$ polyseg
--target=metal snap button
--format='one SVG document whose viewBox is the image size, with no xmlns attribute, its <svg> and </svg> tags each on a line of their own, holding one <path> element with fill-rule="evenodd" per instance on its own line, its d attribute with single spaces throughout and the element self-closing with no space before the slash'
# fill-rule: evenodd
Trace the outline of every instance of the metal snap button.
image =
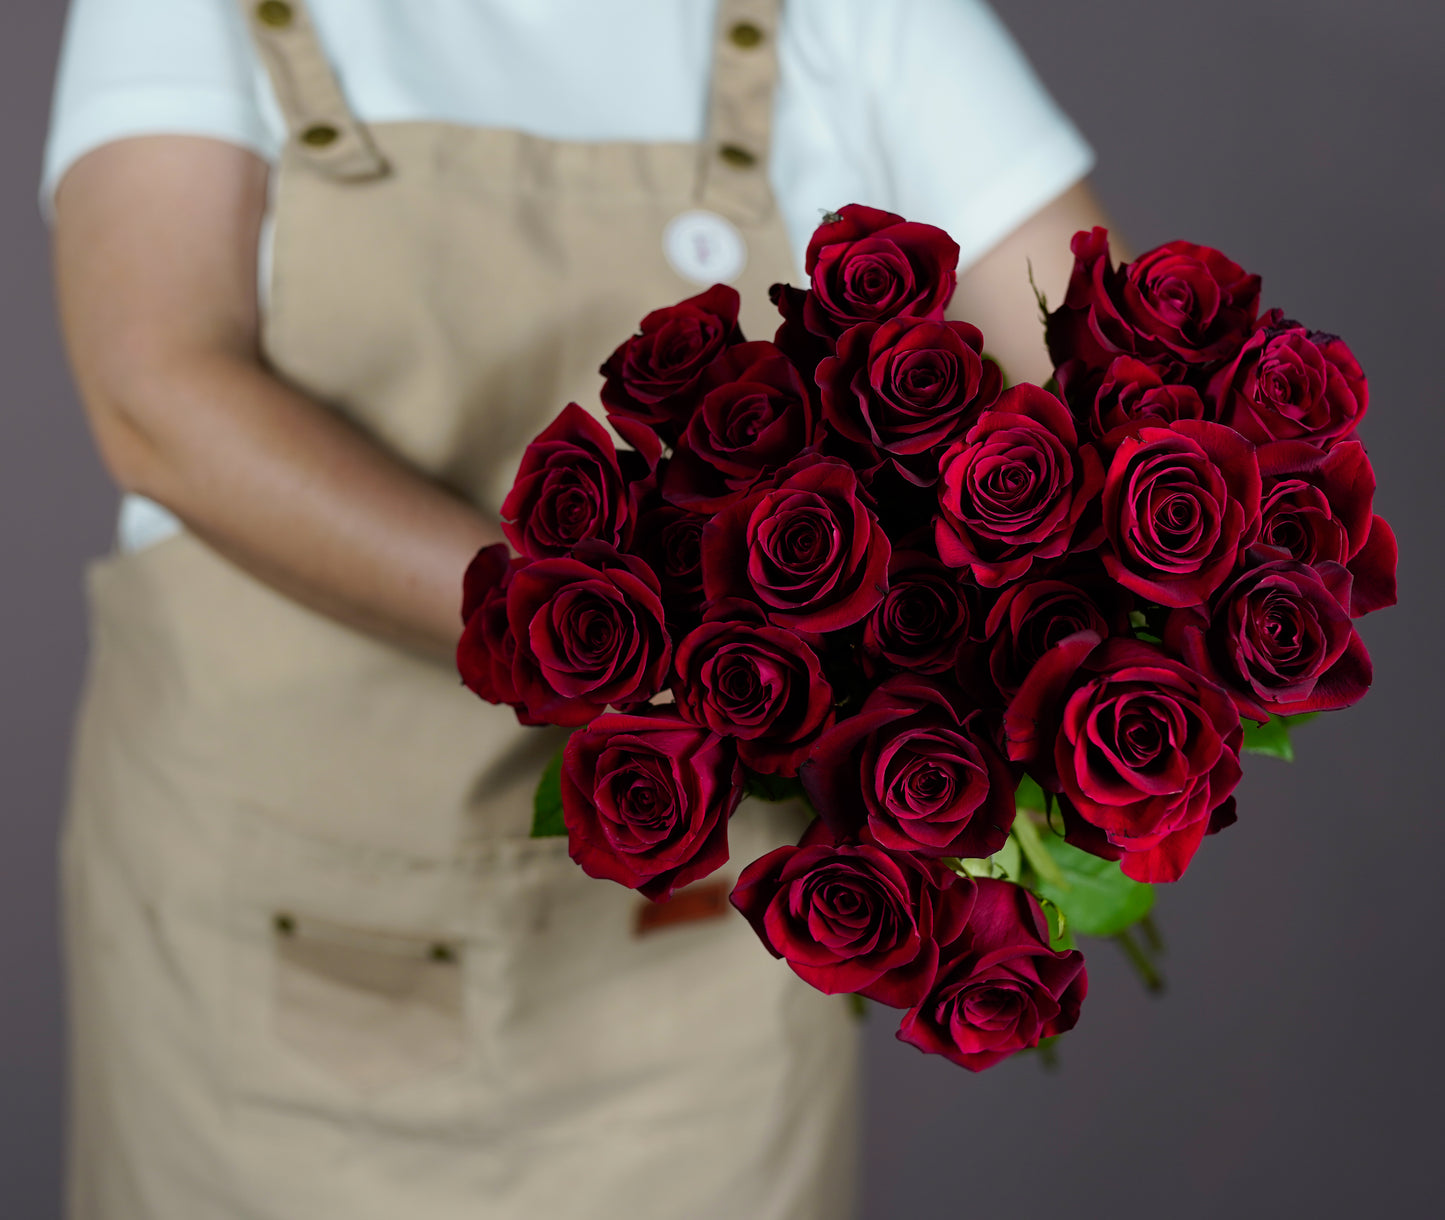
<svg viewBox="0 0 1445 1220">
<path fill-rule="evenodd" d="M 293 935 L 297 927 L 294 917 L 288 913 L 280 912 L 273 917 L 273 927 L 278 934 L 288 936 Z"/>
<path fill-rule="evenodd" d="M 752 167 L 757 161 L 756 155 L 747 149 L 734 144 L 723 144 L 718 150 L 720 158 L 726 163 L 734 168 L 743 169 Z"/>
<path fill-rule="evenodd" d="M 324 123 L 318 123 L 305 128 L 300 135 L 302 142 L 311 147 L 324 148 L 334 143 L 339 137 L 340 133 L 335 126 Z"/>
<path fill-rule="evenodd" d="M 451 963 L 457 960 L 456 951 L 452 946 L 444 942 L 436 942 L 429 948 L 429 956 L 431 960 L 441 963 Z"/>
<path fill-rule="evenodd" d="M 734 45 L 740 48 L 749 49 L 758 46 L 763 40 L 764 34 L 761 28 L 752 22 L 740 21 L 733 25 L 729 31 L 729 38 Z"/>
<path fill-rule="evenodd" d="M 288 26 L 292 21 L 294 15 L 292 6 L 284 0 L 263 0 L 257 7 L 256 12 L 258 20 L 265 25 L 275 28 L 282 28 Z"/>
</svg>

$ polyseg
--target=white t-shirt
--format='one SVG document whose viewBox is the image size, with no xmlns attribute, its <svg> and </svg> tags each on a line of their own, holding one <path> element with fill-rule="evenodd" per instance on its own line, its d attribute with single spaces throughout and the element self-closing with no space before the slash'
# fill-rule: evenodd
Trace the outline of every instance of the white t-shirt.
<svg viewBox="0 0 1445 1220">
<path fill-rule="evenodd" d="M 947 228 L 959 245 L 964 267 L 1090 170 L 1092 151 L 1041 86 L 1010 37 L 983 0 L 785 0 L 778 44 L 779 65 L 769 174 L 798 262 L 823 211 L 856 201 Z M 698 141 L 703 137 L 717 0 L 310 0 L 309 9 L 353 109 L 372 122 L 431 120 L 522 130 L 539 137 L 576 141 Z M 122 137 L 160 133 L 205 135 L 238 144 L 274 160 L 286 131 L 236 0 L 72 0 L 45 156 L 43 198 L 47 205 L 63 173 L 85 152 Z M 122 545 L 138 545 L 175 526 L 133 500 L 122 507 Z"/>
</svg>

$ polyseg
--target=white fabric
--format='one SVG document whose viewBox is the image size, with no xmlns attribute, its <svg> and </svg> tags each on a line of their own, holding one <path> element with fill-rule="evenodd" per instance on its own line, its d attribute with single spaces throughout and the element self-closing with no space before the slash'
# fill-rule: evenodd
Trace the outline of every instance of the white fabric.
<svg viewBox="0 0 1445 1220">
<path fill-rule="evenodd" d="M 1089 171 L 1092 151 L 1044 90 L 1006 31 L 983 0 L 786 0 L 778 49 L 780 66 L 769 174 L 798 262 L 822 212 L 852 200 L 946 227 L 960 245 L 964 267 Z M 309 7 L 354 110 L 369 122 L 435 120 L 522 130 L 541 137 L 573 141 L 698 141 L 703 133 L 717 0 L 310 0 Z M 235 0 L 72 0 L 45 157 L 43 195 L 46 207 L 66 169 L 86 152 L 115 139 L 141 134 L 180 133 L 222 138 L 274 159 L 284 138 L 284 127 Z M 164 522 L 134 505 L 123 513 L 121 546 L 137 546 L 164 535 Z"/>
</svg>

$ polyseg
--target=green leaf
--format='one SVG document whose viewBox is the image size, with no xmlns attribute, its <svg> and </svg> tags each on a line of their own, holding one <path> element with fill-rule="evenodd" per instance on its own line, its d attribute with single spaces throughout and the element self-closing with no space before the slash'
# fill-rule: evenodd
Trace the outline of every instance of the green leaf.
<svg viewBox="0 0 1445 1220">
<path fill-rule="evenodd" d="M 1064 885 L 1040 873 L 1033 890 L 1039 897 L 1056 904 L 1065 914 L 1070 930 L 1083 935 L 1106 937 L 1116 935 L 1145 917 L 1152 907 L 1154 898 L 1153 886 L 1126 878 L 1116 862 L 1107 861 L 1076 848 L 1050 832 L 1041 836 L 1041 847 L 1051 857 Z"/>
<path fill-rule="evenodd" d="M 767 775 L 747 770 L 745 781 L 745 795 L 768 801 L 779 802 L 799 798 L 806 799 L 801 781 L 794 777 L 787 777 Z"/>
<path fill-rule="evenodd" d="M 1293 763 L 1295 757 L 1291 737 L 1291 729 L 1314 718 L 1317 713 L 1310 712 L 1291 716 L 1275 716 L 1262 725 L 1257 725 L 1247 719 L 1242 721 L 1244 733 L 1243 744 L 1244 751 L 1279 758 Z"/>
<path fill-rule="evenodd" d="M 1010 880 L 1018 880 L 1022 870 L 1022 856 L 1018 841 L 1011 836 L 1000 851 L 990 858 L 997 871 Z"/>
<path fill-rule="evenodd" d="M 987 858 L 943 858 L 942 863 L 961 876 L 974 877 L 1003 878 L 1017 880 L 1021 871 L 1022 863 L 1019 845 L 1011 836 L 1000 851 Z"/>
<path fill-rule="evenodd" d="M 1020 780 L 1015 793 L 1015 803 L 1018 810 L 1031 810 L 1042 814 L 1046 812 L 1048 807 L 1046 795 L 1038 784 L 1033 779 L 1026 775 Z"/>
<path fill-rule="evenodd" d="M 1020 808 L 1014 821 L 1011 837 L 1017 841 L 1024 859 L 1041 880 L 1049 882 L 1057 890 L 1065 890 L 1069 884 L 1053 856 L 1044 845 L 1042 836 L 1057 837 L 1050 832 L 1041 830 L 1033 821 L 1026 808 Z"/>
<path fill-rule="evenodd" d="M 1076 947 L 1064 910 L 1056 903 L 1046 898 L 1039 903 L 1048 924 L 1050 936 L 1050 947 L 1057 951 Z"/>
<path fill-rule="evenodd" d="M 537 838 L 564 836 L 568 833 L 564 821 L 560 779 L 563 756 L 563 750 L 559 749 L 542 773 L 534 798 L 534 815 L 530 837 Z"/>
</svg>

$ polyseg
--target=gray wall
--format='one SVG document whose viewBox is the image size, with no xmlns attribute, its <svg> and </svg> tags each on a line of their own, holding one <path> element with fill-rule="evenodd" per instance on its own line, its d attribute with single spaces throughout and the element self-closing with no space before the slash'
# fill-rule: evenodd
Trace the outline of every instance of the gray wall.
<svg viewBox="0 0 1445 1220">
<path fill-rule="evenodd" d="M 1218 245 L 1265 278 L 1267 301 L 1347 337 L 1372 377 L 1373 413 L 1364 431 L 1382 483 L 1377 503 L 1400 533 L 1402 607 L 1369 619 L 1363 630 L 1376 662 L 1376 688 L 1364 705 L 1304 730 L 1298 766 L 1252 760 L 1237 826 L 1207 845 L 1184 884 L 1163 895 L 1158 914 L 1169 941 L 1167 995 L 1146 998 L 1108 943 L 1091 950 L 1092 996 L 1052 1075 L 1027 1059 L 975 1078 L 895 1043 L 885 1011 L 871 1015 L 866 1215 L 881 1220 L 911 1214 L 1031 1217 L 1385 1216 L 1426 1210 L 1441 1132 L 1438 773 L 1441 671 L 1441 425 L 1440 334 L 1445 325 L 1445 131 L 1445 8 L 1432 0 L 995 0 L 1045 77 L 1100 151 L 1099 190 L 1136 249 L 1179 235 Z M 52 871 L 69 720 L 85 651 L 78 568 L 107 545 L 115 499 L 90 450 L 57 344 L 34 188 L 61 8 L 12 4 L 0 51 L 0 359 L 7 385 L 0 399 L 0 741 L 0 1215 L 42 1219 L 56 1213 L 61 1064 Z"/>
</svg>

